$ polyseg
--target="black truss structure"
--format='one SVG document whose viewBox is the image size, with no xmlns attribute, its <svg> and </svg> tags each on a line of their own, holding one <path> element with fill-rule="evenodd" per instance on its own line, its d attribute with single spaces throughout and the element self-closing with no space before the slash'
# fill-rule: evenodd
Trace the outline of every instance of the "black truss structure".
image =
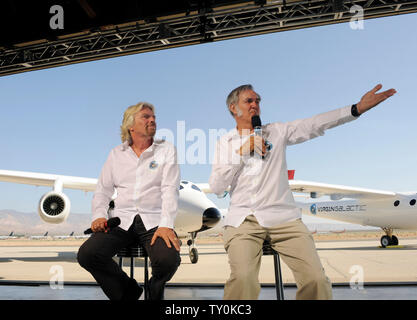
<svg viewBox="0 0 417 320">
<path fill-rule="evenodd" d="M 417 1 L 395 0 L 285 0 L 273 1 L 259 1 L 246 2 L 227 7 L 210 8 L 206 7 L 190 12 L 159 18 L 152 21 L 139 21 L 90 30 L 81 34 L 54 40 L 45 40 L 40 43 L 31 44 L 0 49 L 0 76 L 94 60 L 190 45 L 235 38 L 338 23 L 348 22 L 353 19 L 357 19 L 359 14 L 363 13 L 363 19 L 368 19 L 417 12 Z"/>
</svg>

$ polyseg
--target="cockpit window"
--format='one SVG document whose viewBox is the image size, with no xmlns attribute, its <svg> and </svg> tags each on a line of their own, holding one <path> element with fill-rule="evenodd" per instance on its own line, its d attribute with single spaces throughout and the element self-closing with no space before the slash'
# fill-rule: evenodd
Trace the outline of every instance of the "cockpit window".
<svg viewBox="0 0 417 320">
<path fill-rule="evenodd" d="M 179 190 L 181 190 L 185 188 L 181 185 L 180 184 Z"/>
<path fill-rule="evenodd" d="M 186 184 L 188 184 L 188 181 L 181 181 L 181 183 Z"/>
<path fill-rule="evenodd" d="M 199 191 L 200 193 L 201 191 L 197 186 L 193 184 L 191 187 L 192 188 L 195 190 Z"/>
</svg>

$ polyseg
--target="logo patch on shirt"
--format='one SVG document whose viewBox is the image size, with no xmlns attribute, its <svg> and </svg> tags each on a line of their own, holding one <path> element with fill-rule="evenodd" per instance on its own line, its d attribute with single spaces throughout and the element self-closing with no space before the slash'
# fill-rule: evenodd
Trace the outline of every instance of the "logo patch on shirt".
<svg viewBox="0 0 417 320">
<path fill-rule="evenodd" d="M 270 142 L 266 140 L 265 142 L 266 150 L 269 151 L 273 148 L 272 142 L 271 144 Z"/>
<path fill-rule="evenodd" d="M 154 169 L 158 167 L 158 163 L 154 160 L 150 163 L 149 167 L 150 169 Z"/>
</svg>

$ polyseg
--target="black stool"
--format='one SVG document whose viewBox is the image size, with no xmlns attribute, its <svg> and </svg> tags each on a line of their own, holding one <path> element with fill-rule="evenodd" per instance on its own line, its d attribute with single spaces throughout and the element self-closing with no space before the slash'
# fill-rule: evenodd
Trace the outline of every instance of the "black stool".
<svg viewBox="0 0 417 320">
<path fill-rule="evenodd" d="M 119 257 L 119 265 L 122 269 L 123 262 L 123 258 L 131 258 L 130 265 L 130 278 L 134 279 L 134 268 L 135 266 L 134 259 L 138 257 L 144 257 L 144 299 L 149 301 L 149 294 L 148 279 L 149 275 L 148 270 L 148 256 L 146 251 L 144 247 L 138 244 L 132 246 L 126 247 L 122 249 L 117 253 L 117 257 Z"/>
<path fill-rule="evenodd" d="M 282 280 L 281 267 L 280 262 L 279 253 L 276 251 L 271 247 L 271 243 L 267 240 L 265 240 L 263 244 L 262 251 L 263 249 L 263 255 L 273 255 L 274 260 L 275 278 L 276 288 L 277 300 L 284 300 L 283 284 Z"/>
</svg>

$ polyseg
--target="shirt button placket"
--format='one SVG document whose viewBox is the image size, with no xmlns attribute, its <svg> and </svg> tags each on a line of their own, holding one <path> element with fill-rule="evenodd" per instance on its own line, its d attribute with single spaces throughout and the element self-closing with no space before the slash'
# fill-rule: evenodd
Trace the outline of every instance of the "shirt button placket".
<svg viewBox="0 0 417 320">
<path fill-rule="evenodd" d="M 137 165 L 135 175 L 135 191 L 133 195 L 134 204 L 135 203 L 136 203 L 138 207 L 139 203 L 138 202 L 138 197 L 140 190 L 140 159 L 137 160 Z"/>
<path fill-rule="evenodd" d="M 253 209 L 256 202 L 257 195 L 257 188 L 259 180 L 259 178 L 257 177 L 253 177 L 252 184 L 252 188 L 251 201 L 252 213 L 254 213 L 254 211 Z"/>
</svg>

